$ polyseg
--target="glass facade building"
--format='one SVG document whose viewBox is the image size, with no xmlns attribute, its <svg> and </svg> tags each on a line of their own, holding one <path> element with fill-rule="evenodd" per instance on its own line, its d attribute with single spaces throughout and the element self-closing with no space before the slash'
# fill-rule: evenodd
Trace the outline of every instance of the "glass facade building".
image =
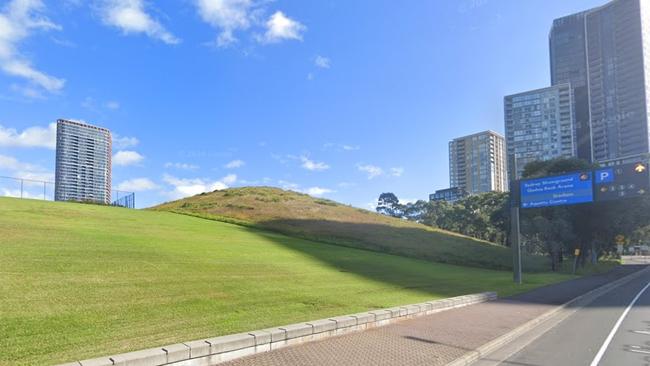
<svg viewBox="0 0 650 366">
<path fill-rule="evenodd" d="M 650 2 L 646 0 L 614 0 L 600 7 L 555 20 L 549 37 L 552 84 L 571 83 L 574 96 L 574 109 L 577 137 L 577 153 L 579 157 L 598 162 L 638 155 L 650 152 L 649 109 L 650 97 L 648 93 L 650 85 Z"/>
<path fill-rule="evenodd" d="M 110 204 L 111 196 L 111 134 L 109 130 L 80 122 L 60 119 L 57 124 L 56 166 L 55 177 L 55 201 L 74 201 Z"/>
<path fill-rule="evenodd" d="M 504 108 L 507 154 L 509 163 L 516 157 L 517 170 L 516 175 L 520 179 L 524 168 L 528 163 L 535 161 L 544 161 L 560 157 L 569 158 L 576 155 L 576 137 L 573 113 L 573 94 L 569 83 L 554 86 L 504 97 Z"/>
<path fill-rule="evenodd" d="M 444 201 L 452 203 L 457 201 L 467 196 L 467 192 L 466 192 L 461 189 L 457 187 L 450 188 L 439 190 L 429 196 L 430 201 Z"/>
<path fill-rule="evenodd" d="M 507 185 L 505 155 L 505 144 L 504 137 L 492 130 L 455 139 L 449 143 L 449 155 L 450 187 L 454 187 L 471 194 L 495 191 L 503 192 L 507 191 Z"/>
<path fill-rule="evenodd" d="M 588 78 L 586 64 L 586 42 L 585 17 L 586 11 L 557 19 L 553 23 L 549 38 L 551 77 L 552 85 L 570 84 L 573 96 L 572 104 L 576 137 L 576 156 L 587 161 L 593 161 L 592 153 L 588 85 Z"/>
</svg>

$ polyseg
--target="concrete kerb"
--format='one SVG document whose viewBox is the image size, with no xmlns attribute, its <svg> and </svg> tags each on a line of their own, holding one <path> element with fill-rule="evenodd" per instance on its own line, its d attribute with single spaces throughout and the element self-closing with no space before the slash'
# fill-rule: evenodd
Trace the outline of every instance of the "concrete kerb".
<svg viewBox="0 0 650 366">
<path fill-rule="evenodd" d="M 60 366 L 112 366 L 116 365 L 127 366 L 160 366 L 164 365 L 185 366 L 198 366 L 211 365 L 254 354 L 261 353 L 288 346 L 386 325 L 399 321 L 496 299 L 496 293 L 490 292 L 433 301 L 330 318 L 230 335 L 187 342 L 111 356 L 69 363 Z"/>
<path fill-rule="evenodd" d="M 510 343 L 550 319 L 562 312 L 562 319 L 566 318 L 582 307 L 614 288 L 639 277 L 650 271 L 650 266 L 648 268 L 635 272 L 624 277 L 594 289 L 567 302 L 531 320 L 509 332 L 481 346 L 475 350 L 469 352 L 457 359 L 447 364 L 446 366 L 467 366 L 480 359 L 487 356 Z M 568 311 L 570 307 L 573 307 Z"/>
</svg>

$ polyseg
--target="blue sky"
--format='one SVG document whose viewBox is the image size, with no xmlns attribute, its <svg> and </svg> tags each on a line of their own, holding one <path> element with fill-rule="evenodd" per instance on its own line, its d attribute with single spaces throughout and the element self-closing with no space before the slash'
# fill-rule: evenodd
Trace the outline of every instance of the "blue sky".
<svg viewBox="0 0 650 366">
<path fill-rule="evenodd" d="M 548 34 L 552 19 L 603 4 L 604 0 L 450 0 L 446 1 L 326 0 L 192 0 L 170 1 L 136 0 L 13 0 L 0 3 L 0 175 L 54 180 L 54 135 L 50 125 L 58 118 L 78 119 L 109 128 L 114 135 L 113 187 L 136 191 L 139 208 L 225 186 L 270 185 L 306 192 L 369 209 L 381 192 L 392 191 L 405 200 L 426 199 L 429 193 L 448 186 L 448 140 L 487 129 L 503 132 L 503 96 L 549 85 Z M 0 194 L 15 194 L 16 186 L 0 178 Z M 34 186 L 34 196 L 43 190 Z"/>
</svg>

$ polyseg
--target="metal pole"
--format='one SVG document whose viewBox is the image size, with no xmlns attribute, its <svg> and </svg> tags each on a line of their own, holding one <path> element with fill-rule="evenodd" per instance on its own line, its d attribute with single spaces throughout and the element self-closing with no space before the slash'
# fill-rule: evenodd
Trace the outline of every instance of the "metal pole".
<svg viewBox="0 0 650 366">
<path fill-rule="evenodd" d="M 21 200 L 23 197 L 23 187 L 24 181 L 25 180 L 21 179 Z"/>
<path fill-rule="evenodd" d="M 520 216 L 518 204 L 511 207 L 511 243 L 513 255 L 513 279 L 516 284 L 522 284 L 522 263 L 521 256 L 520 233 Z"/>
<path fill-rule="evenodd" d="M 511 245 L 513 256 L 513 279 L 516 284 L 522 284 L 522 267 L 520 231 L 520 214 L 519 201 L 520 189 L 517 174 L 517 158 L 515 153 L 510 157 L 509 166 L 510 199 L 511 207 L 510 213 L 511 217 Z"/>
<path fill-rule="evenodd" d="M 44 187 L 43 194 L 44 192 L 43 199 L 44 200 L 46 200 L 46 182 L 42 182 L 44 183 Z"/>
</svg>

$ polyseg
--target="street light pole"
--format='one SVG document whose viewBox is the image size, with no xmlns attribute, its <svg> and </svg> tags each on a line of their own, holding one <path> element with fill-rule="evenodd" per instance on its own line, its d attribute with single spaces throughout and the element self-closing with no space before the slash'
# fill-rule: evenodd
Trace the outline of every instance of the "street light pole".
<svg viewBox="0 0 650 366">
<path fill-rule="evenodd" d="M 522 264 L 521 255 L 520 232 L 519 207 L 513 206 L 511 209 L 511 242 L 513 254 L 513 279 L 516 284 L 522 284 Z"/>
<path fill-rule="evenodd" d="M 511 245 L 513 256 L 513 279 L 516 284 L 522 284 L 522 264 L 520 238 L 520 218 L 519 197 L 520 191 L 519 182 L 517 179 L 517 162 L 516 155 L 512 155 L 509 166 L 510 184 L 510 202 L 511 206 L 510 210 L 511 224 L 510 230 L 511 240 Z"/>
</svg>

